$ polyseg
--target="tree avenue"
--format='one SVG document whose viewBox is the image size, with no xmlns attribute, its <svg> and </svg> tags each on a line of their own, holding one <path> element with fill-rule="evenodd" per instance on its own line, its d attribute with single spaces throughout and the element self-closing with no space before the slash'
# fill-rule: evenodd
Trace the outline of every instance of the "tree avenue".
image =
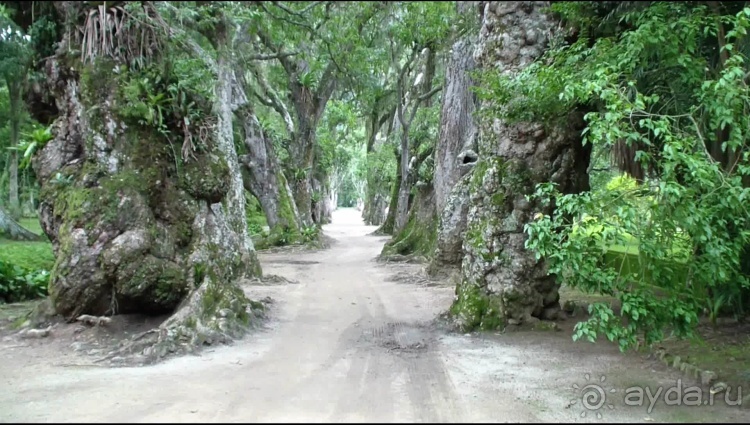
<svg viewBox="0 0 750 425">
<path fill-rule="evenodd" d="M 747 145 L 750 7 L 738 2 L 245 2 L 58 1 L 52 2 L 0 2 L 0 141 L 3 145 L 0 211 L 0 233 L 14 244 L 49 244 L 52 261 L 36 270 L 13 269 L 3 282 L 44 272 L 31 296 L 0 284 L 3 301 L 47 296 L 46 311 L 73 322 L 83 315 L 104 316 L 135 313 L 169 316 L 158 328 L 124 344 L 120 351 L 154 361 L 176 351 L 236 339 L 265 314 L 263 304 L 246 298 L 241 281 L 263 277 L 257 250 L 288 245 L 319 245 L 335 208 L 361 208 L 362 221 L 390 239 L 382 248 L 381 258 L 422 260 L 433 277 L 454 271 L 455 298 L 447 313 L 455 327 L 468 332 L 538 324 L 561 319 L 560 288 L 571 288 L 608 297 L 617 303 L 593 303 L 572 337 L 593 341 L 602 336 L 626 349 L 659 341 L 669 333 L 690 337 L 700 317 L 744 316 L 750 299 L 750 216 L 744 205 L 750 185 Z"/>
</svg>

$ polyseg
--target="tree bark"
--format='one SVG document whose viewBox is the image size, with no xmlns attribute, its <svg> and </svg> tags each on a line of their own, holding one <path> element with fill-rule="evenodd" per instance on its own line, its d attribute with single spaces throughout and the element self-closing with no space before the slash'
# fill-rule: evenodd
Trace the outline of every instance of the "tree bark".
<svg viewBox="0 0 750 425">
<path fill-rule="evenodd" d="M 11 78 L 7 79 L 7 83 L 10 105 L 9 111 L 10 137 L 10 145 L 11 149 L 9 157 L 10 161 L 9 180 L 9 202 L 10 212 L 12 216 L 20 215 L 19 186 L 18 168 L 19 164 L 17 147 L 20 139 L 21 110 L 22 102 L 22 82 L 19 75 L 14 79 Z"/>
<path fill-rule="evenodd" d="M 386 257 L 397 255 L 407 256 L 418 255 L 429 258 L 434 252 L 437 221 L 435 208 L 434 189 L 431 184 L 417 184 L 417 193 L 414 198 L 413 204 L 408 213 L 408 219 L 402 230 L 397 233 L 394 238 L 387 242 L 382 249 L 381 256 Z"/>
<path fill-rule="evenodd" d="M 46 73 L 60 112 L 52 127 L 54 136 L 33 158 L 32 164 L 41 187 L 39 214 L 43 230 L 51 240 L 56 259 L 50 282 L 50 296 L 57 313 L 72 321 L 81 314 L 108 315 L 131 313 L 161 314 L 175 313 L 156 330 L 116 351 L 120 354 L 139 354 L 141 361 L 155 361 L 168 353 L 214 342 L 228 341 L 243 333 L 253 314 L 253 306 L 236 283 L 242 277 L 260 275 L 261 271 L 246 229 L 244 209 L 244 191 L 232 133 L 232 82 L 225 33 L 217 32 L 219 58 L 216 62 L 216 101 L 212 108 L 193 98 L 202 110 L 202 125 L 211 130 L 194 158 L 186 158 L 179 169 L 172 144 L 156 128 L 120 113 L 116 105 L 121 104 L 118 87 L 127 81 L 116 81 L 111 70 L 117 64 L 107 56 L 82 65 L 79 56 L 68 53 L 82 48 L 71 36 L 78 28 L 78 18 L 87 6 L 76 2 L 55 2 L 56 9 L 65 18 L 63 36 L 56 54 L 46 61 Z M 185 128 L 170 128 L 173 134 L 187 135 Z"/>
<path fill-rule="evenodd" d="M 421 93 L 417 94 L 415 99 L 409 99 L 409 103 L 413 103 L 412 109 L 408 113 L 408 117 L 404 114 L 407 107 L 404 87 L 406 83 L 406 71 L 411 61 L 404 65 L 399 76 L 398 87 L 398 96 L 397 114 L 401 129 L 401 158 L 400 162 L 401 174 L 401 181 L 398 195 L 397 210 L 395 220 L 395 232 L 402 230 L 408 218 L 409 202 L 412 186 L 416 181 L 413 174 L 417 172 L 417 166 L 410 167 L 412 161 L 409 137 L 409 132 L 417 112 L 422 103 L 428 103 L 435 91 L 432 91 L 432 81 L 435 71 L 435 51 L 430 47 L 425 58 L 424 73 L 425 82 L 421 85 Z"/>
<path fill-rule="evenodd" d="M 300 218 L 304 225 L 312 225 L 315 221 L 313 220 L 312 209 L 313 196 L 312 191 L 312 172 L 314 165 L 314 148 L 316 140 L 315 131 L 317 124 L 317 120 L 310 122 L 306 121 L 299 126 L 298 132 L 293 139 L 290 148 L 289 156 L 293 174 L 292 181 L 292 190 L 294 195 L 294 199 L 298 209 Z"/>
<path fill-rule="evenodd" d="M 379 226 L 385 221 L 385 210 L 389 202 L 389 185 L 383 174 L 377 170 L 373 170 L 370 162 L 377 153 L 383 146 L 382 140 L 377 137 L 378 133 L 384 124 L 395 120 L 396 111 L 395 107 L 380 117 L 379 126 L 372 126 L 367 132 L 374 132 L 368 135 L 368 168 L 363 213 L 362 214 L 365 224 Z M 389 130 L 385 138 L 390 134 Z M 377 115 L 377 111 L 373 112 Z"/>
<path fill-rule="evenodd" d="M 441 212 L 445 207 L 452 188 L 468 170 L 464 165 L 476 163 L 476 139 L 477 130 L 473 116 L 476 98 L 470 89 L 473 84 L 470 75 L 475 66 L 473 57 L 476 35 L 467 34 L 452 45 L 452 53 L 446 72 L 438 140 L 436 144 L 434 181 L 437 211 Z M 458 1 L 457 6 L 459 13 L 467 15 L 476 11 L 470 6 L 476 2 Z"/>
<path fill-rule="evenodd" d="M 301 225 L 298 212 L 286 179 L 278 162 L 272 143 L 263 133 L 256 115 L 248 102 L 236 112 L 244 128 L 244 144 L 249 153 L 241 158 L 241 162 L 246 172 L 244 182 L 245 188 L 257 198 L 264 212 L 268 225 L 271 229 L 270 238 L 284 234 L 291 237 L 291 242 L 298 240 L 301 235 Z"/>
<path fill-rule="evenodd" d="M 508 122 L 498 118 L 480 124 L 479 161 L 472 173 L 470 188 L 471 195 L 462 269 L 463 278 L 456 288 L 457 297 L 450 311 L 462 329 L 484 328 L 488 329 L 555 318 L 560 310 L 557 279 L 548 273 L 544 261 L 537 261 L 533 253 L 527 251 L 524 246 L 526 236 L 523 229 L 536 212 L 551 212 L 524 198 L 534 191 L 537 184 L 544 182 L 556 182 L 564 193 L 573 193 L 588 187 L 587 170 L 590 152 L 581 144 L 581 132 L 585 125 L 581 113 L 572 110 L 565 125 L 536 122 Z M 486 7 L 478 48 L 475 54 L 478 66 L 484 69 L 499 69 L 508 76 L 513 76 L 542 55 L 546 46 L 548 34 L 558 26 L 546 10 L 547 2 L 489 2 Z"/>
<path fill-rule="evenodd" d="M 468 211 L 469 196 L 467 183 L 463 177 L 472 170 L 477 161 L 476 146 L 477 130 L 473 115 L 476 99 L 470 89 L 473 84 L 470 75 L 475 65 L 473 57 L 476 35 L 466 34 L 453 44 L 451 57 L 446 72 L 446 79 L 442 105 L 438 140 L 436 144 L 434 180 L 436 207 L 439 217 L 436 251 L 431 265 L 438 267 L 447 266 L 460 266 L 463 255 L 462 248 Z M 471 14 L 476 13 L 475 2 L 459 1 L 457 5 L 458 13 L 469 19 Z"/>
<path fill-rule="evenodd" d="M 0 208 L 0 234 L 13 240 L 22 241 L 34 241 L 42 239 L 38 235 L 26 229 L 12 219 L 6 211 Z"/>
<path fill-rule="evenodd" d="M 259 268 L 259 263 L 255 255 L 255 251 L 248 233 L 245 215 L 245 203 L 244 184 L 237 154 L 234 144 L 233 119 L 236 107 L 235 88 L 238 84 L 233 72 L 234 68 L 231 57 L 233 53 L 229 51 L 230 45 L 229 40 L 221 40 L 230 37 L 227 33 L 228 29 L 224 29 L 225 33 L 216 32 L 217 39 L 218 69 L 216 94 L 217 100 L 214 105 L 218 123 L 218 134 L 216 138 L 216 148 L 228 165 L 230 183 L 224 203 L 212 203 L 211 207 L 217 215 L 224 213 L 232 231 L 236 232 L 241 248 L 240 253 L 244 261 L 254 265 L 254 268 Z"/>
<path fill-rule="evenodd" d="M 406 223 L 408 217 L 409 203 L 409 198 L 411 190 L 410 178 L 411 174 L 409 165 L 411 157 L 410 155 L 408 131 L 409 127 L 402 123 L 401 145 L 400 164 L 399 162 L 400 174 L 400 179 L 399 188 L 396 205 L 397 205 L 395 217 L 394 230 L 396 232 L 400 231 Z"/>
<path fill-rule="evenodd" d="M 320 215 L 321 219 L 318 224 L 327 224 L 331 223 L 332 219 L 332 213 L 334 209 L 332 202 L 332 195 L 330 187 L 330 178 L 328 178 L 319 181 L 321 189 L 320 211 Z"/>
<path fill-rule="evenodd" d="M 248 154 L 239 159 L 244 171 L 243 176 L 245 188 L 258 199 L 270 229 L 269 241 L 271 245 L 285 244 L 297 242 L 301 236 L 301 223 L 298 210 L 286 178 L 279 163 L 272 141 L 265 136 L 248 94 L 252 93 L 261 102 L 274 108 L 283 118 L 290 136 L 294 135 L 294 127 L 288 112 L 276 93 L 269 85 L 260 69 L 255 64 L 246 64 L 260 86 L 262 93 L 254 92 L 245 77 L 245 69 L 239 63 L 235 63 L 235 77 L 238 85 L 234 87 L 237 106 L 236 115 L 243 126 L 244 144 Z"/>
<path fill-rule="evenodd" d="M 385 209 L 388 204 L 388 186 L 382 174 L 376 172 L 372 174 L 369 162 L 382 144 L 377 137 L 383 125 L 394 120 L 396 113 L 396 106 L 384 112 L 381 109 L 381 99 L 377 100 L 368 120 L 367 131 L 368 142 L 367 143 L 368 167 L 364 204 L 362 214 L 365 224 L 379 226 L 385 221 Z"/>
<path fill-rule="evenodd" d="M 401 164 L 401 153 L 397 151 L 395 154 L 396 162 L 399 166 L 397 168 L 396 177 L 391 188 L 391 193 L 389 198 L 388 209 L 382 224 L 375 233 L 382 234 L 386 234 L 390 235 L 394 233 L 395 229 L 395 225 L 397 206 L 402 178 L 400 162 Z"/>
</svg>

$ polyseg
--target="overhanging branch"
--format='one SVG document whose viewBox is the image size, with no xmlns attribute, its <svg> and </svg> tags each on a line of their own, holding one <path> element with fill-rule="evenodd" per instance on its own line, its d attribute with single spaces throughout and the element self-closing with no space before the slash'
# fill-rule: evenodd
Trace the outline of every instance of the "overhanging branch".
<svg viewBox="0 0 750 425">
<path fill-rule="evenodd" d="M 315 7 L 326 3 L 328 2 L 315 2 L 312 4 L 307 6 L 300 11 L 296 11 L 287 7 L 280 2 L 276 1 L 272 1 L 273 4 L 289 14 L 291 14 L 302 18 L 306 17 L 303 15 Z"/>
<path fill-rule="evenodd" d="M 257 32 L 258 37 L 262 44 L 266 46 L 270 50 L 274 51 L 277 56 L 276 60 L 277 58 L 288 75 L 292 75 L 294 72 L 296 67 L 288 58 L 290 56 L 285 56 L 281 54 L 282 50 L 275 45 L 271 38 L 266 32 L 259 28 Z"/>
<path fill-rule="evenodd" d="M 426 93 L 419 97 L 418 97 L 417 101 L 420 103 L 425 101 L 429 99 L 437 93 L 442 90 L 442 86 L 438 86 L 438 87 L 433 88 L 430 92 Z"/>
<path fill-rule="evenodd" d="M 297 51 L 295 52 L 281 52 L 273 54 L 262 54 L 248 55 L 244 56 L 244 59 L 249 60 L 270 60 L 297 55 L 302 52 Z"/>
</svg>

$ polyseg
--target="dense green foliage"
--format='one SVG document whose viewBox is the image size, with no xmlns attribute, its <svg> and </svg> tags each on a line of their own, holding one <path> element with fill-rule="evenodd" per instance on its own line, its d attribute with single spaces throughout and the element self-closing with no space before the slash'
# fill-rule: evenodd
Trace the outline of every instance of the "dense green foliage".
<svg viewBox="0 0 750 425">
<path fill-rule="evenodd" d="M 352 207 L 356 205 L 358 199 L 364 199 L 364 176 L 367 164 L 366 160 L 364 127 L 356 115 L 356 111 L 353 104 L 341 101 L 334 101 L 327 107 L 327 112 L 318 128 L 319 156 L 318 165 L 320 173 L 330 177 L 330 184 L 333 193 L 337 195 L 337 206 L 346 207 Z"/>
<path fill-rule="evenodd" d="M 6 302 L 13 302 L 36 298 L 47 294 L 47 286 L 49 282 L 49 272 L 54 265 L 55 259 L 49 242 L 44 241 L 26 242 L 6 240 L 0 236 L 0 299 Z M 38 220 L 34 218 L 20 220 L 23 226 L 35 233 L 40 234 L 41 230 Z"/>
<path fill-rule="evenodd" d="M 586 2 L 565 2 L 552 5 L 568 27 L 578 32 L 577 40 L 569 44 L 560 38 L 542 59 L 513 79 L 484 74 L 480 96 L 501 99 L 502 108 L 482 111 L 484 115 L 501 115 L 511 120 L 536 119 L 551 120 L 566 119 L 568 112 L 578 107 L 587 113 L 584 141 L 613 156 L 616 164 L 639 179 L 639 183 L 618 181 L 578 195 L 562 195 L 550 183 L 539 186 L 536 196 L 557 206 L 557 213 L 550 217 L 539 214 L 536 221 L 527 226 L 528 247 L 547 260 L 550 269 L 566 285 L 617 297 L 622 303 L 619 313 L 604 304 L 591 305 L 592 319 L 578 325 L 575 337 L 593 340 L 600 334 L 626 348 L 635 345 L 639 337 L 649 344 L 659 340 L 668 332 L 687 337 L 704 311 L 713 319 L 722 314 L 745 315 L 750 301 L 748 209 L 748 139 L 750 96 L 747 81 L 748 69 L 750 10 L 726 1 L 714 9 L 700 3 L 666 2 L 615 5 Z M 636 256 L 637 266 L 631 261 L 605 261 L 605 254 L 618 251 Z"/>
<path fill-rule="evenodd" d="M 32 271 L 4 261 L 0 261 L 0 299 L 4 302 L 16 302 L 36 299 L 47 295 L 47 288 L 49 281 L 49 271 L 43 270 Z"/>
</svg>

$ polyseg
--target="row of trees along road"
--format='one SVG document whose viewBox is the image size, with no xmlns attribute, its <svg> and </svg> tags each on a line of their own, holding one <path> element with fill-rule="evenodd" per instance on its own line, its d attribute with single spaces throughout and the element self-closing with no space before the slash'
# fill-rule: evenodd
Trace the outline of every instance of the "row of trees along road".
<svg viewBox="0 0 750 425">
<path fill-rule="evenodd" d="M 0 138 L 3 142 L 0 229 L 16 238 L 35 238 L 15 221 L 36 213 L 56 255 L 48 292 L 56 312 L 71 320 L 82 314 L 173 313 L 157 332 L 139 342 L 157 357 L 184 342 L 222 341 L 239 336 L 260 306 L 244 296 L 237 283 L 241 277 L 261 275 L 255 243 L 279 245 L 313 239 L 338 205 L 364 203 L 363 220 L 391 238 L 383 255 L 427 255 L 431 272 L 461 268 L 452 315 L 462 329 L 502 327 L 558 317 L 560 284 L 597 292 L 620 300 L 620 310 L 595 304 L 591 318 L 578 326 L 575 338 L 595 339 L 600 334 L 624 347 L 658 341 L 667 330 L 689 335 L 699 315 L 744 314 L 749 299 L 746 153 L 749 8 L 739 2 L 149 2 L 5 2 L 0 2 Z"/>
</svg>

